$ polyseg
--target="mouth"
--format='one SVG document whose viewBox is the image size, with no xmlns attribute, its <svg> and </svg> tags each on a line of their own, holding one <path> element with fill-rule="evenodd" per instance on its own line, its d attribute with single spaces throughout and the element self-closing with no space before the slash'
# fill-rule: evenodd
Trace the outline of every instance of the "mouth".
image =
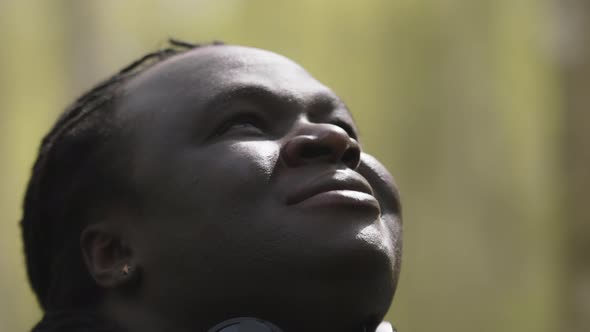
<svg viewBox="0 0 590 332">
<path fill-rule="evenodd" d="M 331 206 L 340 205 L 363 206 L 367 206 L 379 208 L 379 204 L 374 195 L 373 189 L 366 179 L 359 174 L 351 170 L 339 170 L 339 171 L 327 173 L 308 181 L 297 187 L 287 199 L 287 205 L 300 205 L 298 204 Z"/>
</svg>

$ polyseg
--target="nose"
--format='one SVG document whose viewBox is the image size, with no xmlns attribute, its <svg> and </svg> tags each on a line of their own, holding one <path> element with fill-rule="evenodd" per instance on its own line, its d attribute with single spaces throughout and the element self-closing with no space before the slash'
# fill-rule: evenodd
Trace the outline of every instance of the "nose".
<svg viewBox="0 0 590 332">
<path fill-rule="evenodd" d="M 341 163 L 352 169 L 359 168 L 361 151 L 359 144 L 355 139 L 351 138 L 345 130 L 337 125 L 325 123 L 307 123 L 299 126 L 296 130 L 294 135 L 290 137 L 283 147 L 281 152 L 283 160 L 290 166 L 293 167 L 316 163 Z"/>
</svg>

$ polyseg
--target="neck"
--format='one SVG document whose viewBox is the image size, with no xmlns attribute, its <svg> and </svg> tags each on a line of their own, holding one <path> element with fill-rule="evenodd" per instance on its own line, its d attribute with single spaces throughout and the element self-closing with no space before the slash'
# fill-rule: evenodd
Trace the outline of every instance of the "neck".
<svg viewBox="0 0 590 332">
<path fill-rule="evenodd" d="M 362 317 L 332 310 L 325 310 L 320 314 L 303 309 L 299 311 L 294 311 L 286 306 L 277 306 L 276 310 L 269 311 L 265 314 L 255 314 L 251 310 L 239 312 L 232 310 L 214 312 L 205 308 L 198 316 L 193 314 L 188 318 L 180 312 L 173 316 L 164 316 L 160 313 L 139 307 L 112 305 L 103 312 L 107 319 L 122 327 L 122 331 L 133 332 L 158 332 L 167 331 L 184 332 L 207 331 L 225 321 L 241 317 L 253 317 L 267 321 L 278 327 L 283 331 L 296 332 L 325 332 L 329 331 L 350 332 L 374 332 L 381 321 L 381 317 Z"/>
<path fill-rule="evenodd" d="M 183 303 L 178 298 L 160 297 L 156 298 L 137 293 L 133 296 L 112 294 L 105 297 L 101 310 L 104 316 L 122 326 L 129 332 L 152 332 L 171 331 L 184 332 L 207 331 L 216 325 L 229 319 L 240 317 L 253 317 L 269 321 L 285 331 L 294 332 L 324 332 L 328 331 L 351 332 L 373 332 L 384 317 L 391 300 L 390 293 L 371 287 L 369 292 L 358 287 L 354 288 L 332 287 L 315 288 L 315 293 L 306 287 L 300 288 L 296 284 L 289 287 L 277 287 L 265 292 L 242 292 L 227 290 L 223 292 L 207 292 L 203 290 L 195 293 L 201 295 L 198 302 L 193 299 Z M 348 292 L 341 291 L 348 288 Z"/>
<path fill-rule="evenodd" d="M 164 324 L 146 316 L 143 324 L 127 324 L 127 327 L 118 327 L 112 323 L 108 323 L 108 320 L 95 312 L 83 310 L 67 310 L 59 311 L 47 312 L 42 320 L 34 327 L 32 332 L 94 332 L 149 331 L 171 331 L 171 324 Z M 283 330 L 271 323 L 252 319 L 245 318 L 241 319 L 233 319 L 216 325 L 214 329 L 209 329 L 208 331 L 222 331 L 231 325 L 234 329 L 238 323 L 243 327 L 248 326 L 248 331 L 258 331 L 257 327 L 262 331 L 269 331 L 268 327 L 272 327 L 272 331 L 281 331 Z M 360 332 L 396 332 L 388 322 L 382 322 L 376 329 L 371 325 L 366 325 L 351 331 Z M 284 331 L 309 331 L 310 329 L 302 326 L 303 330 L 292 327 L 288 327 Z M 321 331 L 342 331 L 336 327 L 332 326 Z M 314 330 L 317 330 L 318 326 L 314 326 Z M 200 330 L 191 330 L 194 331 L 202 331 Z"/>
</svg>

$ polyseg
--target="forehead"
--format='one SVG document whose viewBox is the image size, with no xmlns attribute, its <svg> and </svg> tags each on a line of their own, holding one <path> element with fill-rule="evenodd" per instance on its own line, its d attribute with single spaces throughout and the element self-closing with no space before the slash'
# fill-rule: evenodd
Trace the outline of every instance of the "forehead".
<svg viewBox="0 0 590 332">
<path fill-rule="evenodd" d="M 163 98 L 173 98 L 180 99 L 190 97 L 196 102 L 209 98 L 219 92 L 242 87 L 258 87 L 280 96 L 284 96 L 290 99 L 304 101 L 318 95 L 338 100 L 337 96 L 328 88 L 316 80 L 304 68 L 287 58 L 271 52 L 247 47 L 222 45 L 199 48 L 171 58 L 160 63 L 142 73 L 126 84 L 126 100 L 133 103 L 134 97 L 143 99 L 143 104 L 147 100 L 155 100 Z"/>
</svg>

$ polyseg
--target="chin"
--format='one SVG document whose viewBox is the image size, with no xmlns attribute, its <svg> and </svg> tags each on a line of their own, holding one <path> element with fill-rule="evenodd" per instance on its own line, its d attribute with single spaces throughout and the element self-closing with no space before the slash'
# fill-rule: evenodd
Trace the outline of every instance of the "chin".
<svg viewBox="0 0 590 332">
<path fill-rule="evenodd" d="M 272 314 L 280 325 L 287 331 L 359 331 L 362 325 L 379 324 L 390 307 L 396 287 L 397 275 L 396 257 L 387 236 L 382 236 L 377 226 L 364 226 L 354 236 L 326 239 L 318 246 L 310 246 L 304 257 L 299 257 L 299 264 L 286 274 L 283 289 L 280 303 L 275 302 L 276 306 L 281 309 Z"/>
<path fill-rule="evenodd" d="M 251 316 L 270 321 L 285 331 L 323 332 L 328 331 L 359 331 L 363 325 L 371 326 L 380 323 L 391 304 L 395 290 L 398 270 L 397 239 L 383 221 L 371 215 L 371 219 L 352 219 L 343 215 L 341 219 L 326 219 L 316 214 L 305 218 L 283 218 L 284 225 L 295 226 L 297 231 L 285 233 L 278 240 L 275 232 L 269 232 L 269 240 L 253 242 L 249 249 L 254 259 L 238 260 L 239 264 L 232 264 L 230 273 L 225 274 L 232 280 L 218 287 L 223 290 L 224 297 L 215 296 L 212 300 L 225 309 L 231 303 L 231 309 L 223 319 L 230 319 L 232 315 Z"/>
<path fill-rule="evenodd" d="M 370 281 L 376 276 L 391 276 L 397 259 L 394 238 L 379 220 L 370 222 L 345 225 L 339 225 L 338 229 L 332 231 L 327 234 L 323 234 L 321 239 L 309 241 L 308 250 L 303 253 L 308 263 L 317 265 L 308 267 L 318 272 L 318 276 L 327 281 L 331 280 Z"/>
</svg>

